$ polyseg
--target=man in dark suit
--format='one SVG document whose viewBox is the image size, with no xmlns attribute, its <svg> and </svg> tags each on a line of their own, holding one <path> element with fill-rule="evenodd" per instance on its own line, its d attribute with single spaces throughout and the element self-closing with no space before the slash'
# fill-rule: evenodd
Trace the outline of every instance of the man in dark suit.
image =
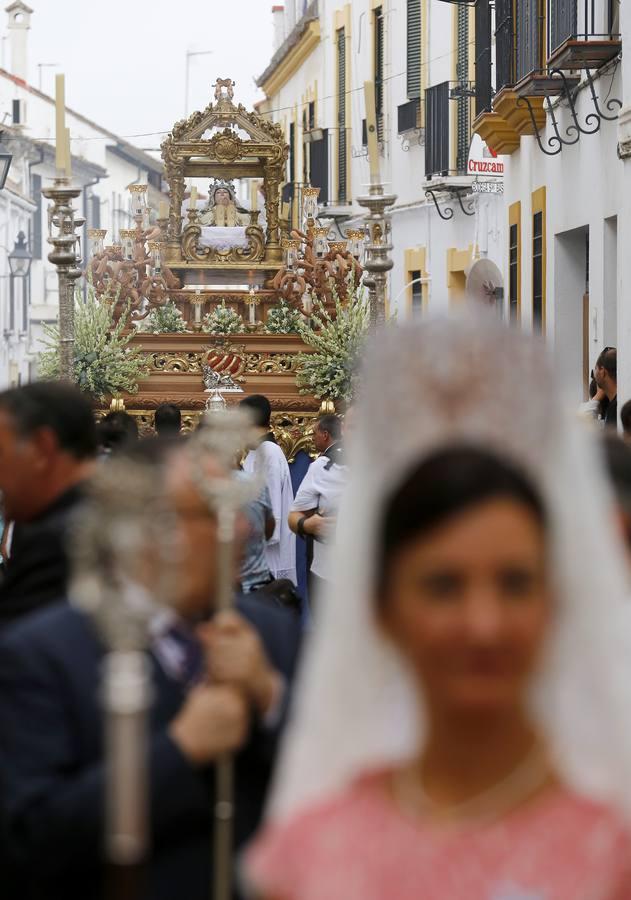
<svg viewBox="0 0 631 900">
<path fill-rule="evenodd" d="M 9 558 L 4 565 L 4 578 L 0 583 L 0 629 L 26 613 L 59 599 L 65 595 L 68 570 L 65 542 L 68 521 L 81 497 L 83 483 L 92 470 L 97 447 L 96 429 L 91 404 L 77 388 L 61 382 L 38 382 L 0 393 L 0 493 L 2 497 L 4 520 L 15 522 Z"/>
<path fill-rule="evenodd" d="M 259 821 L 298 647 L 298 630 L 293 616 L 244 597 L 236 609 L 198 624 L 208 610 L 215 583 L 217 524 L 193 477 L 194 466 L 187 446 L 165 448 L 155 441 L 136 450 L 136 463 L 144 456 L 148 484 L 168 503 L 170 530 L 164 542 L 155 547 L 155 518 L 142 520 L 152 505 L 148 490 L 139 482 L 132 497 L 126 489 L 121 460 L 113 461 L 98 474 L 83 511 L 85 519 L 84 541 L 90 542 L 91 553 L 81 557 L 87 545 L 81 546 L 70 590 L 76 605 L 60 604 L 25 619 L 8 631 L 0 645 L 0 773 L 5 837 L 16 861 L 22 866 L 22 895 L 38 900 L 101 900 L 104 894 L 104 824 L 105 764 L 100 693 L 104 643 L 94 620 L 78 609 L 87 582 L 98 592 L 101 577 L 116 585 L 133 583 L 138 594 L 157 594 L 166 578 L 172 587 L 172 611 L 156 619 L 150 655 L 153 685 L 148 752 L 151 846 L 146 886 L 138 900 L 208 900 L 210 880 L 214 761 L 224 753 L 236 753 L 235 842 L 237 848 L 252 834 Z M 212 460 L 203 463 L 215 480 L 229 476 Z M 121 527 L 126 528 L 126 551 L 112 561 L 112 548 L 120 545 Z M 177 548 L 171 559 L 164 555 L 168 545 Z"/>
</svg>

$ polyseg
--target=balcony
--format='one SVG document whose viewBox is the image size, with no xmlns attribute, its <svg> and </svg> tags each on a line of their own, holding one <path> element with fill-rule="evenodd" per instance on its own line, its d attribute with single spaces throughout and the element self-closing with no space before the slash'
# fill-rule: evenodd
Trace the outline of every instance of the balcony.
<svg viewBox="0 0 631 900">
<path fill-rule="evenodd" d="M 620 15 L 620 0 L 609 0 L 601 6 L 590 0 L 550 0 L 548 44 L 548 66 L 559 70 L 598 69 L 616 57 L 621 52 Z"/>
<path fill-rule="evenodd" d="M 440 204 L 447 198 L 456 198 L 464 215 L 473 215 L 471 204 L 464 205 L 463 198 L 471 194 L 471 179 L 467 173 L 468 153 L 471 135 L 470 116 L 475 92 L 469 82 L 447 82 L 431 86 L 425 93 L 425 180 L 426 196 L 432 200 L 441 218 L 450 219 L 454 216 L 453 206 L 441 211 Z M 455 125 L 455 136 L 452 131 Z"/>
<path fill-rule="evenodd" d="M 613 97 L 599 103 L 593 73 L 620 54 L 620 0 L 513 0 L 495 0 L 495 93 L 491 82 L 490 103 L 488 85 L 492 70 L 489 58 L 491 43 L 491 0 L 478 0 L 476 8 L 476 71 L 476 82 L 487 84 L 476 107 L 476 118 L 473 128 L 496 153 L 511 153 L 518 149 L 522 135 L 534 135 L 544 153 L 552 149 L 542 142 L 548 120 L 552 127 L 554 151 L 576 141 L 580 135 L 594 133 L 602 119 L 616 119 L 621 103 Z M 587 82 L 597 116 L 580 125 L 575 102 L 575 90 L 584 78 Z M 553 107 L 544 102 L 558 96 L 563 105 L 569 107 L 572 122 L 570 139 L 563 133 Z"/>
</svg>

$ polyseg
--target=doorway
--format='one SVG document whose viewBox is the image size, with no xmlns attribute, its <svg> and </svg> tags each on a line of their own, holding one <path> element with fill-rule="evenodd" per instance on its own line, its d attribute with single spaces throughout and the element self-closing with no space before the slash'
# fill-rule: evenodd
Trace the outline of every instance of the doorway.
<svg viewBox="0 0 631 900">
<path fill-rule="evenodd" d="M 577 406 L 585 397 L 589 382 L 590 358 L 589 247 L 589 226 L 584 226 L 555 236 L 555 344 L 559 361 L 567 383 L 574 393 Z"/>
</svg>

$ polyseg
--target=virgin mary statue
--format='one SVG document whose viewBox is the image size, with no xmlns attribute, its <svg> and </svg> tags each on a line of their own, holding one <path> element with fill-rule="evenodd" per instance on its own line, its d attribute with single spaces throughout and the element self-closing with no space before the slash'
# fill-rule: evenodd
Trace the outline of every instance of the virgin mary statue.
<svg viewBox="0 0 631 900">
<path fill-rule="evenodd" d="M 199 217 L 200 224 L 204 226 L 226 227 L 230 228 L 247 226 L 249 222 L 249 217 L 246 210 L 237 205 L 235 190 L 233 184 L 229 182 L 216 182 L 210 185 L 209 198 L 209 204 Z"/>
</svg>

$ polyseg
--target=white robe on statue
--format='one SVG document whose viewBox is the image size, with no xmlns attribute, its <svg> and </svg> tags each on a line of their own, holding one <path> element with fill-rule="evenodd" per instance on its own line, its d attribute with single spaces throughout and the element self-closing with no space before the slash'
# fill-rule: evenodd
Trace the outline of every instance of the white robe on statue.
<svg viewBox="0 0 631 900">
<path fill-rule="evenodd" d="M 271 539 L 267 542 L 266 552 L 269 568 L 275 578 L 287 578 L 297 585 L 296 562 L 296 538 L 289 528 L 288 517 L 292 507 L 294 497 L 289 468 L 285 455 L 278 445 L 270 441 L 263 441 L 257 449 L 249 452 L 243 465 L 245 472 L 261 474 L 264 478 L 269 491 L 276 525 Z"/>
</svg>

